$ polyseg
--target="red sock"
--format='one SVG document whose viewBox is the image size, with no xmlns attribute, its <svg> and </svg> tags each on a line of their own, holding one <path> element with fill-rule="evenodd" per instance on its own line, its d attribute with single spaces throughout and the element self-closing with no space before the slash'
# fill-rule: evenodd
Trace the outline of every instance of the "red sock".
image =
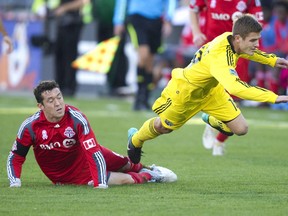
<svg viewBox="0 0 288 216">
<path fill-rule="evenodd" d="M 134 172 L 138 173 L 143 167 L 142 163 L 135 164 L 130 161 L 130 159 L 129 159 L 131 166 L 129 170 L 126 171 L 130 172 Z"/>
<path fill-rule="evenodd" d="M 143 173 L 128 172 L 127 174 L 129 174 L 133 179 L 136 185 L 137 184 L 141 184 L 145 183 L 150 180 L 151 180 L 152 176 L 148 173 L 143 172 Z"/>
<path fill-rule="evenodd" d="M 224 134 L 219 132 L 216 138 L 219 142 L 224 142 L 228 137 L 228 136 Z"/>
</svg>

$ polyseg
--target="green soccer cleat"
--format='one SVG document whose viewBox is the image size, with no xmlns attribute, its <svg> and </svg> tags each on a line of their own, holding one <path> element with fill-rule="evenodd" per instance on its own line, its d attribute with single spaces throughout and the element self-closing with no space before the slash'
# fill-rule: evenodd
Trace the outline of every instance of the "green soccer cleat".
<svg viewBox="0 0 288 216">
<path fill-rule="evenodd" d="M 141 158 L 142 151 L 141 149 L 143 148 L 137 148 L 133 145 L 132 140 L 133 135 L 138 131 L 136 128 L 130 128 L 128 131 L 128 136 L 127 153 L 129 158 L 133 163 L 138 164 L 140 162 Z"/>
<path fill-rule="evenodd" d="M 224 123 L 218 120 L 216 121 L 218 121 L 218 125 L 216 126 L 211 125 L 209 121 L 209 117 L 211 116 L 205 113 L 202 114 L 202 119 L 205 123 L 209 124 L 209 125 L 217 130 L 222 133 L 228 136 L 232 136 L 234 133 L 230 131 L 225 130 L 223 125 Z M 225 127 L 227 127 L 226 124 Z"/>
</svg>

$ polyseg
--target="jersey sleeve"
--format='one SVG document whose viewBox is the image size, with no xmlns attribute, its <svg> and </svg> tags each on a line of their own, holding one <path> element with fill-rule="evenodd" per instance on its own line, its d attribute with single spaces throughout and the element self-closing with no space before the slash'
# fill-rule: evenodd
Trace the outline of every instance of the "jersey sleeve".
<svg viewBox="0 0 288 216">
<path fill-rule="evenodd" d="M 118 25 L 123 24 L 126 16 L 127 0 L 116 0 L 115 3 L 113 19 L 113 23 L 114 25 Z"/>
<path fill-rule="evenodd" d="M 94 133 L 86 117 L 82 114 L 78 116 L 79 120 L 80 120 L 77 124 L 77 128 L 79 141 L 85 154 L 88 161 L 89 165 L 90 172 L 94 183 L 94 187 L 103 187 L 107 186 L 106 164 L 104 157 L 101 150 L 100 146 L 97 141 Z"/>
<path fill-rule="evenodd" d="M 19 179 L 21 178 L 22 168 L 26 158 L 26 156 L 29 150 L 32 143 L 32 141 L 30 133 L 28 129 L 30 125 L 26 125 L 24 121 L 18 132 L 17 137 L 8 156 L 7 163 L 7 173 L 10 184 L 10 185 L 14 183 Z"/>
<path fill-rule="evenodd" d="M 240 57 L 254 61 L 259 63 L 268 65 L 272 67 L 274 67 L 276 63 L 278 57 L 274 54 L 268 54 L 259 50 L 256 50 L 252 56 L 250 55 L 245 54 L 241 54 Z"/>
<path fill-rule="evenodd" d="M 165 15 L 164 17 L 166 21 L 171 22 L 174 14 L 175 14 L 175 11 L 177 4 L 176 0 L 170 0 L 166 1 L 167 6 L 166 4 L 165 8 Z"/>
<path fill-rule="evenodd" d="M 223 61 L 223 59 L 226 59 L 226 54 L 220 54 L 216 55 L 211 55 L 211 75 L 231 94 L 243 99 L 257 101 L 262 102 L 275 103 L 277 95 L 271 91 L 257 86 L 252 86 L 245 82 L 240 79 L 235 69 L 231 64 L 229 67 L 229 61 L 227 66 L 227 61 Z"/>
</svg>

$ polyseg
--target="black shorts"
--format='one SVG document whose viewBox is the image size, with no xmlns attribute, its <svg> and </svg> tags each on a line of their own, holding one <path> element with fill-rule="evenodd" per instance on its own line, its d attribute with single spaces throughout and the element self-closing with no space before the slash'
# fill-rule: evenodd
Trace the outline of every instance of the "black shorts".
<svg viewBox="0 0 288 216">
<path fill-rule="evenodd" d="M 127 27 L 129 34 L 131 40 L 134 46 L 137 47 L 140 45 L 148 45 L 150 49 L 151 53 L 155 54 L 160 46 L 161 46 L 162 40 L 162 20 L 161 18 L 155 19 L 149 19 L 137 14 L 133 15 L 131 15 L 127 17 Z"/>
</svg>

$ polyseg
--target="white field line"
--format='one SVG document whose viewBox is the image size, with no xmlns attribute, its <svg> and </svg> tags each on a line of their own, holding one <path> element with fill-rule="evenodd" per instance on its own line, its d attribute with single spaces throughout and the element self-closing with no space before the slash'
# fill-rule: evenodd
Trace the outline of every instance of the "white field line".
<svg viewBox="0 0 288 216">
<path fill-rule="evenodd" d="M 288 122 L 284 121 L 273 121 L 265 120 L 247 119 L 248 125 L 251 126 L 261 127 L 268 128 L 288 128 Z M 85 112 L 85 114 L 89 116 L 110 117 L 120 117 L 125 118 L 132 112 L 119 111 L 116 109 L 109 110 L 109 109 L 105 111 L 101 110 L 101 111 L 94 110 L 94 111 L 90 110 Z M 30 115 L 34 113 L 39 109 L 35 108 L 27 107 L 24 107 L 20 108 L 0 108 L 0 115 L 6 115 L 25 114 Z M 185 124 L 190 125 L 203 125 L 205 124 L 200 117 L 194 117 Z M 155 114 L 153 113 L 147 113 L 147 117 L 151 116 L 155 116 Z"/>
</svg>

